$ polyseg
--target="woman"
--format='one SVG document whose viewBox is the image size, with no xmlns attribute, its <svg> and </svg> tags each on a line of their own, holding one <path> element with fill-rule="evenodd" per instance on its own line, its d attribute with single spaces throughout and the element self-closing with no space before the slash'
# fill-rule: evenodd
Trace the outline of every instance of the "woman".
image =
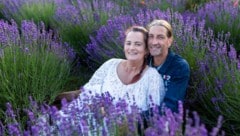
<svg viewBox="0 0 240 136">
<path fill-rule="evenodd" d="M 94 95 L 108 92 L 114 99 L 113 102 L 117 102 L 119 99 L 126 100 L 130 106 L 134 104 L 142 111 L 147 111 L 152 102 L 156 105 L 160 105 L 163 99 L 165 93 L 164 90 L 163 80 L 155 69 L 147 66 L 146 62 L 146 58 L 148 54 L 147 43 L 147 38 L 148 34 L 147 30 L 143 27 L 139 26 L 133 26 L 126 30 L 126 36 L 124 44 L 124 51 L 126 59 L 113 58 L 107 61 L 95 72 L 91 78 L 88 83 L 83 86 L 83 91 L 76 100 L 75 100 L 69 105 L 80 105 L 84 95 L 91 91 L 91 95 L 94 96 Z M 151 100 L 149 99 L 151 95 Z"/>
</svg>

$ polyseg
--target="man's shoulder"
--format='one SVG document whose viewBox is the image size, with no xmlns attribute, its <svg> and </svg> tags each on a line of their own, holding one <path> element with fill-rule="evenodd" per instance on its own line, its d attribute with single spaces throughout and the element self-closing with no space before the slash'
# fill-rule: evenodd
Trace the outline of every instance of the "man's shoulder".
<svg viewBox="0 0 240 136">
<path fill-rule="evenodd" d="M 166 67 L 167 66 L 166 68 L 165 66 L 166 72 L 166 74 L 175 75 L 180 76 L 189 75 L 190 71 L 190 67 L 186 59 L 185 59 L 181 56 L 177 54 L 173 53 L 171 53 L 171 55 L 169 59 L 167 59 L 165 63 L 167 63 Z"/>
<path fill-rule="evenodd" d="M 185 59 L 181 56 L 177 54 L 176 53 L 173 57 L 171 64 L 172 66 L 173 64 L 176 68 L 176 65 L 178 67 L 189 68 L 189 65 L 186 59 Z"/>
</svg>

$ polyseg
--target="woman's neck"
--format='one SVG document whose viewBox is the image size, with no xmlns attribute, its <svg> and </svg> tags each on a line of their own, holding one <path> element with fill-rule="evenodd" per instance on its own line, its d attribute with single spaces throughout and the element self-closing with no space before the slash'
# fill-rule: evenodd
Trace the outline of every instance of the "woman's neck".
<svg viewBox="0 0 240 136">
<path fill-rule="evenodd" d="M 138 72 L 139 72 L 143 69 L 142 68 L 144 62 L 143 61 L 139 62 L 135 62 L 127 60 L 123 63 L 123 64 L 126 71 L 129 72 L 135 72 L 133 71 Z"/>
<path fill-rule="evenodd" d="M 118 68 L 117 73 L 118 71 L 118 76 L 119 78 L 122 82 L 123 83 L 127 85 L 127 84 L 131 84 L 137 82 L 141 77 L 143 72 L 146 67 L 146 63 L 145 61 L 141 62 L 133 63 L 131 62 L 133 61 L 125 60 L 121 62 Z"/>
</svg>

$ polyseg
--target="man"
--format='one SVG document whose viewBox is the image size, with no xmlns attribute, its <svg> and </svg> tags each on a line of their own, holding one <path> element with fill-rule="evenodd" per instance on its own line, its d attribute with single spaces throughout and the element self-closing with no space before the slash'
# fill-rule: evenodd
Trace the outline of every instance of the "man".
<svg viewBox="0 0 240 136">
<path fill-rule="evenodd" d="M 186 94 L 186 90 L 190 76 L 190 70 L 188 62 L 180 56 L 171 51 L 170 48 L 173 41 L 172 27 L 171 26 L 167 21 L 163 20 L 154 20 L 147 26 L 148 32 L 149 30 L 148 48 L 150 52 L 151 56 L 150 58 L 149 56 L 148 64 L 153 67 L 155 67 L 162 76 L 164 81 L 164 85 L 166 90 L 166 93 L 164 98 L 163 105 L 170 109 L 174 112 L 178 112 L 178 102 L 179 100 L 184 101 L 185 96 Z"/>
</svg>

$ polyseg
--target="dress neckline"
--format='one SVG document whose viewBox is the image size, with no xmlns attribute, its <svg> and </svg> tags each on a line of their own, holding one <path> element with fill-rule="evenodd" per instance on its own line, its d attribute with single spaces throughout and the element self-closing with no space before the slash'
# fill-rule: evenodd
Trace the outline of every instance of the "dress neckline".
<svg viewBox="0 0 240 136">
<path fill-rule="evenodd" d="M 141 79 L 142 81 L 145 75 L 146 70 L 147 71 L 149 67 L 147 65 L 146 68 L 143 70 L 142 75 L 139 80 L 133 83 L 127 84 L 123 83 L 121 79 L 119 77 L 117 72 L 117 68 L 123 60 L 124 59 L 120 59 L 116 65 L 115 64 L 115 69 L 114 73 L 117 79 L 117 81 L 118 79 L 120 83 L 125 86 L 138 84 L 139 81 L 140 83 Z"/>
</svg>

